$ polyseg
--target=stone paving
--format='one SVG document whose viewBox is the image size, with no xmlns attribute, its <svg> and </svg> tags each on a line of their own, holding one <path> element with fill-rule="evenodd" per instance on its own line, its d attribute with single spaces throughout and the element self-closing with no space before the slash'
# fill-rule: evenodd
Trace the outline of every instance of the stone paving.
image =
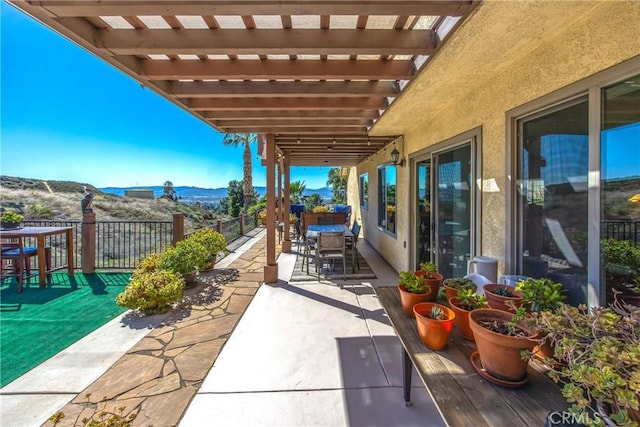
<svg viewBox="0 0 640 427">
<path fill-rule="evenodd" d="M 224 269 L 218 269 L 199 279 L 201 283 L 194 289 L 185 292 L 186 297 L 181 305 L 91 385 L 60 410 L 65 415 L 56 426 L 70 426 L 83 425 L 82 418 L 96 417 L 102 410 L 123 415 L 136 414 L 132 426 L 168 427 L 177 425 L 242 315 L 257 291 L 263 278 L 263 269 L 266 264 L 265 251 L 266 238 L 264 237 Z M 44 426 L 53 425 L 50 420 Z"/>
</svg>

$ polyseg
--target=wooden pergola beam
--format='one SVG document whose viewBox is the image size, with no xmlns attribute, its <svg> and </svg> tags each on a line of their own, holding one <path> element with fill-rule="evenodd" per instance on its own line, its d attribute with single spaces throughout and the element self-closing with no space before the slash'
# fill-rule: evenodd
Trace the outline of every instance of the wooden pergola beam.
<svg viewBox="0 0 640 427">
<path fill-rule="evenodd" d="M 257 98 L 209 99 L 195 98 L 184 102 L 195 111 L 214 111 L 218 110 L 222 111 L 239 110 L 254 111 L 287 109 L 306 110 L 327 110 L 340 109 L 377 110 L 385 107 L 385 100 L 365 97 L 357 98 Z"/>
<path fill-rule="evenodd" d="M 352 96 L 356 97 L 367 96 L 397 96 L 400 90 L 395 82 L 387 81 L 364 82 L 360 81 L 319 81 L 315 82 L 301 81 L 292 82 L 260 81 L 251 81 L 233 82 L 227 81 L 205 82 L 184 82 L 176 81 L 169 84 L 168 92 L 176 96 L 194 98 L 203 97 L 232 97 L 236 98 L 245 97 L 284 97 L 288 96 L 295 97 L 307 97 L 326 96 L 347 97 Z"/>
<path fill-rule="evenodd" d="M 333 29 L 329 31 L 321 29 L 248 29 L 191 29 L 187 30 L 145 29 L 109 29 L 97 30 L 95 36 L 96 44 L 116 55 L 138 55 L 161 54 L 169 55 L 192 54 L 204 55 L 223 54 L 315 54 L 322 55 L 337 54 L 350 55 L 430 55 L 434 53 L 437 40 L 434 32 L 430 30 L 410 30 L 404 31 L 381 29 L 355 30 L 347 29 Z"/>
<path fill-rule="evenodd" d="M 221 128 L 222 131 L 226 133 L 240 133 L 249 132 L 264 133 L 283 134 L 287 133 L 295 135 L 300 134 L 327 133 L 327 128 L 323 127 L 309 128 L 295 128 L 271 126 L 265 127 L 253 127 L 237 127 Z M 357 133 L 362 134 L 366 134 L 368 128 L 364 127 L 359 128 L 345 128 L 336 129 L 332 132 L 336 135 Z"/>
<path fill-rule="evenodd" d="M 436 15 L 461 16 L 473 2 L 469 1 L 435 1 L 431 0 L 413 1 L 396 0 L 392 3 L 388 1 L 342 0 L 323 1 L 319 0 L 300 1 L 296 0 L 281 0 L 277 1 L 257 0 L 224 1 L 212 0 L 203 0 L 189 3 L 177 1 L 171 2 L 164 0 L 131 1 L 123 0 L 106 0 L 99 2 L 92 0 L 79 0 L 67 1 L 41 0 L 40 3 L 53 14 L 62 17 L 93 16 L 132 16 L 155 15 L 165 16 L 188 15 L 330 15 Z"/>
<path fill-rule="evenodd" d="M 241 120 L 219 120 L 215 121 L 216 126 L 219 126 L 224 128 L 231 127 L 244 127 L 248 128 L 255 127 L 262 127 L 270 125 L 280 127 L 302 128 L 313 127 L 337 127 L 341 128 L 348 127 L 358 127 L 369 126 L 372 124 L 371 120 L 363 119 L 355 119 L 338 121 L 331 119 L 302 120 L 292 119 L 287 119 L 273 120 L 269 119 L 264 121 L 256 120 L 251 121 Z"/>
<path fill-rule="evenodd" d="M 239 120 L 252 121 L 258 119 L 285 119 L 294 118 L 301 121 L 310 120 L 315 120 L 319 118 L 330 118 L 334 120 L 346 120 L 366 118 L 369 119 L 375 119 L 379 117 L 379 112 L 376 110 L 354 110 L 336 109 L 334 110 L 285 110 L 251 111 L 242 110 L 230 111 L 208 111 L 200 113 L 204 118 L 211 121 L 220 120 Z"/>
<path fill-rule="evenodd" d="M 300 79 L 391 80 L 409 80 L 415 71 L 412 62 L 407 60 L 373 60 L 369 61 L 349 60 L 328 60 L 324 61 L 308 60 L 295 60 L 291 61 L 275 60 L 160 60 L 140 60 L 139 69 L 141 75 L 152 80 L 167 80 L 190 79 L 196 80 L 211 79 L 227 80 L 240 79 L 248 80 L 263 79 L 273 80 L 282 79 Z"/>
</svg>

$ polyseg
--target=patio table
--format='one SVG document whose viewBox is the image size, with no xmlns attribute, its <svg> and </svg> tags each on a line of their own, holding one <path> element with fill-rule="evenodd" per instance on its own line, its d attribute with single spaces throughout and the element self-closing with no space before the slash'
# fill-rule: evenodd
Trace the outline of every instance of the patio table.
<svg viewBox="0 0 640 427">
<path fill-rule="evenodd" d="M 435 351 L 424 346 L 417 333 L 416 320 L 408 317 L 403 312 L 397 287 L 385 287 L 374 288 L 379 301 L 396 333 L 402 346 L 404 405 L 410 406 L 412 366 L 416 370 L 444 421 L 449 426 L 544 426 L 547 420 L 547 415 L 551 414 L 551 421 L 560 420 L 568 406 L 560 391 L 559 387 L 545 375 L 548 370 L 544 365 L 535 361 L 530 362 L 527 371 L 528 383 L 519 388 L 508 388 L 493 384 L 485 380 L 473 367 L 470 361 L 470 356 L 476 349 L 475 343 L 464 339 L 455 330 L 450 335 L 448 344 L 443 350 Z"/>
<path fill-rule="evenodd" d="M 4 230 L 0 230 L 0 239 L 25 238 L 35 238 L 37 243 L 38 274 L 40 287 L 44 287 L 46 283 L 46 272 L 45 241 L 45 237 L 60 234 L 66 235 L 67 255 L 67 269 L 69 277 L 72 278 L 74 274 L 73 227 L 23 227 L 21 228 Z M 63 266 L 58 268 L 65 268 Z"/>
</svg>

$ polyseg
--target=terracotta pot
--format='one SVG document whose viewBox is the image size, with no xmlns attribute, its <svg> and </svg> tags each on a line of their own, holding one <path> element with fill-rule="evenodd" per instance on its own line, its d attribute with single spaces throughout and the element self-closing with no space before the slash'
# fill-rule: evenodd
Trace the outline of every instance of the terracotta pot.
<svg viewBox="0 0 640 427">
<path fill-rule="evenodd" d="M 456 316 L 454 312 L 448 308 L 442 305 L 428 302 L 417 303 L 413 308 L 417 324 L 418 334 L 425 346 L 433 350 L 441 350 L 446 346 L 451 331 L 453 327 Z M 446 320 L 436 320 L 428 317 L 433 306 L 437 306 L 441 308 L 447 318 Z"/>
<path fill-rule="evenodd" d="M 205 269 L 201 270 L 203 272 L 209 272 L 214 270 L 215 268 L 216 258 L 214 257 L 210 262 Z"/>
<path fill-rule="evenodd" d="M 409 317 L 414 318 L 415 316 L 413 310 L 414 305 L 422 302 L 427 301 L 430 295 L 429 291 L 425 293 L 421 294 L 417 294 L 407 291 L 404 286 L 400 285 L 399 284 L 398 289 L 399 289 L 401 302 L 404 313 Z"/>
<path fill-rule="evenodd" d="M 468 340 L 475 341 L 472 330 L 469 325 L 469 315 L 470 311 L 468 311 L 459 307 L 460 301 L 457 297 L 453 297 L 448 300 L 450 305 L 451 310 L 453 310 L 455 314 L 455 325 L 458 332 L 462 337 Z"/>
<path fill-rule="evenodd" d="M 430 289 L 429 297 L 428 297 L 427 301 L 432 301 L 436 300 L 439 290 L 440 284 L 442 283 L 443 277 L 440 273 L 435 273 L 435 278 L 425 278 L 425 282 Z M 413 273 L 417 276 L 424 276 L 424 272 L 422 270 L 418 270 Z"/>
<path fill-rule="evenodd" d="M 448 301 L 452 298 L 456 298 L 458 293 L 458 289 L 447 286 L 446 283 L 445 284 L 443 280 L 443 286 L 445 290 L 446 296 L 446 300 Z"/>
<path fill-rule="evenodd" d="M 505 303 L 508 301 L 512 301 L 516 308 L 522 304 L 522 297 L 520 293 L 515 291 L 515 287 L 502 284 L 486 284 L 483 288 L 485 296 L 489 305 L 489 307 L 497 310 L 501 310 L 513 313 L 516 311 L 512 309 Z M 502 296 L 495 293 L 495 289 L 500 287 L 504 287 L 509 288 L 512 292 L 514 296 L 510 297 Z"/>
<path fill-rule="evenodd" d="M 523 320 L 518 323 L 518 327 L 525 331 L 528 337 L 519 337 L 504 335 L 490 330 L 482 326 L 479 322 L 486 321 L 511 322 L 512 314 L 501 310 L 487 309 L 477 309 L 469 313 L 469 324 L 473 333 L 482 365 L 488 374 L 500 380 L 515 383 L 523 380 L 526 376 L 528 360 L 523 360 L 519 353 L 523 350 L 532 350 L 535 345 L 536 332 Z"/>
</svg>

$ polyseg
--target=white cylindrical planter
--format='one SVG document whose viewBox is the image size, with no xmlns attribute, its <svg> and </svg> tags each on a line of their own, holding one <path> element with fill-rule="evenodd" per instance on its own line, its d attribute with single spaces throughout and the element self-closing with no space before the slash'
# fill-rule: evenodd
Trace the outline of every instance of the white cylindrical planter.
<svg viewBox="0 0 640 427">
<path fill-rule="evenodd" d="M 471 273 L 479 274 L 486 277 L 493 283 L 497 283 L 498 261 L 496 258 L 485 256 L 475 256 L 468 264 L 468 274 L 473 274 Z"/>
</svg>

